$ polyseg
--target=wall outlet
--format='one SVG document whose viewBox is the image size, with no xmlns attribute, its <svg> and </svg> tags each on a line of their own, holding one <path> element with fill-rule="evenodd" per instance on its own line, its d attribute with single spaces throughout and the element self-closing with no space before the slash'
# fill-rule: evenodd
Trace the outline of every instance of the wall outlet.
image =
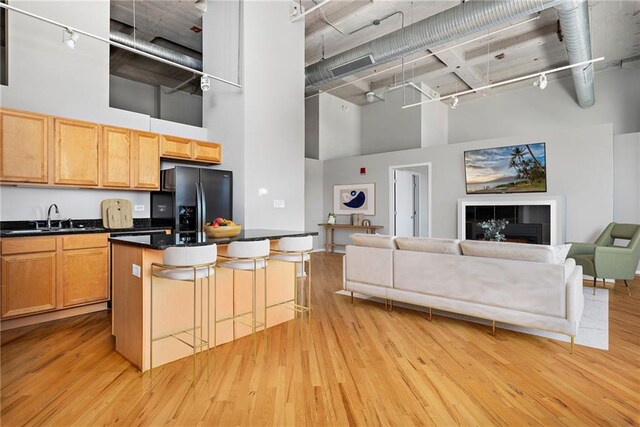
<svg viewBox="0 0 640 427">
<path fill-rule="evenodd" d="M 141 268 L 139 265 L 133 264 L 132 265 L 132 275 L 139 278 L 141 277 Z"/>
<path fill-rule="evenodd" d="M 145 210 L 145 206 L 143 205 L 135 205 L 134 207 L 134 211 L 139 212 L 139 211 L 143 211 Z"/>
<path fill-rule="evenodd" d="M 285 200 L 274 200 L 273 203 L 274 208 L 285 208 Z"/>
</svg>

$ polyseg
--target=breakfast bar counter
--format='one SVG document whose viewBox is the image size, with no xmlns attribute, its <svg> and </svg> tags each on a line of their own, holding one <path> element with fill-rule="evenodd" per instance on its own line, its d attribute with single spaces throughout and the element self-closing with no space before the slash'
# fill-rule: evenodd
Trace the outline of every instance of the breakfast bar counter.
<svg viewBox="0 0 640 427">
<path fill-rule="evenodd" d="M 112 332 L 115 337 L 116 350 L 143 372 L 149 370 L 150 310 L 151 306 L 150 293 L 152 263 L 162 264 L 164 248 L 180 246 L 204 246 L 217 244 L 218 256 L 226 256 L 226 245 L 235 241 L 253 241 L 269 239 L 274 246 L 279 238 L 317 235 L 317 232 L 304 232 L 273 230 L 246 230 L 236 237 L 212 239 L 202 233 L 154 234 L 114 237 L 110 238 L 111 248 L 112 302 Z M 194 287 L 190 282 L 183 282 L 153 277 L 153 335 L 188 329 L 193 323 Z M 208 299 L 211 314 L 215 303 L 217 319 L 221 319 L 251 310 L 252 271 L 244 271 L 216 268 L 215 281 L 211 277 L 211 287 L 216 286 L 216 302 L 212 288 Z M 295 270 L 295 264 L 269 259 L 266 273 L 267 305 L 272 305 L 293 299 Z M 193 350 L 178 340 L 169 339 L 154 342 L 153 353 L 153 363 L 155 367 L 193 354 Z M 216 325 L 216 346 L 251 334 L 251 328 L 240 323 L 224 322 Z M 268 308 L 268 327 L 294 319 L 294 312 L 284 304 Z M 264 316 L 264 275 L 260 272 L 257 276 L 257 321 L 262 323 Z M 207 299 L 205 279 L 197 283 L 197 307 L 200 307 L 200 297 Z M 209 332 L 209 341 L 213 339 L 214 322 L 212 317 L 209 321 L 210 328 L 203 325 Z M 196 314 L 200 318 L 199 308 Z"/>
</svg>

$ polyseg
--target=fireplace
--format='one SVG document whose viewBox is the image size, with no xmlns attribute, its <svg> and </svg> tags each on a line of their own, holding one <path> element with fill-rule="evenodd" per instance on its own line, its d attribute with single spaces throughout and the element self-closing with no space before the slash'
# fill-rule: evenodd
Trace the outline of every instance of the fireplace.
<svg viewBox="0 0 640 427">
<path fill-rule="evenodd" d="M 480 225 L 483 221 L 504 219 L 509 222 L 503 232 L 508 242 L 550 245 L 564 241 L 560 210 L 562 199 L 557 197 L 551 198 L 547 197 L 543 198 L 528 197 L 524 198 L 477 198 L 459 199 L 458 204 L 459 226 L 458 232 L 460 240 L 484 240 L 484 230 Z"/>
</svg>

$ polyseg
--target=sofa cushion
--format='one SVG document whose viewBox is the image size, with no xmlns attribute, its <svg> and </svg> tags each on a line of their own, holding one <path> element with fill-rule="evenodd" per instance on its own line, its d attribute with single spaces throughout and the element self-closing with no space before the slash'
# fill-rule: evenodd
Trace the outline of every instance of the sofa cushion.
<svg viewBox="0 0 640 427">
<path fill-rule="evenodd" d="M 451 239 L 431 238 L 409 237 L 397 237 L 395 241 L 399 250 L 405 250 L 423 252 L 441 253 L 444 254 L 461 255 L 462 253 L 460 246 L 460 240 Z"/>
<path fill-rule="evenodd" d="M 377 248 L 396 249 L 395 236 L 382 235 L 376 234 L 372 234 L 356 233 L 351 235 L 351 239 L 354 245 L 359 246 L 372 247 Z"/>
<path fill-rule="evenodd" d="M 554 264 L 563 264 L 571 245 L 554 246 L 530 244 L 519 243 L 484 241 L 466 240 L 460 243 L 464 255 L 470 256 L 494 258 Z"/>
</svg>

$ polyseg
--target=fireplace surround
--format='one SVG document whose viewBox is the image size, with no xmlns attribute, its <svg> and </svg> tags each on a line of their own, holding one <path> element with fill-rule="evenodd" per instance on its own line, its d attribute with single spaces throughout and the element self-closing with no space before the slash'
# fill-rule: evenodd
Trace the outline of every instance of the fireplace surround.
<svg viewBox="0 0 640 427">
<path fill-rule="evenodd" d="M 458 199 L 458 239 L 463 240 L 472 239 L 481 241 L 484 237 L 484 232 L 478 223 L 492 219 L 505 219 L 509 222 L 504 231 L 508 241 L 522 243 L 557 245 L 564 241 L 564 198 L 555 196 L 509 196 L 464 198 Z"/>
</svg>

